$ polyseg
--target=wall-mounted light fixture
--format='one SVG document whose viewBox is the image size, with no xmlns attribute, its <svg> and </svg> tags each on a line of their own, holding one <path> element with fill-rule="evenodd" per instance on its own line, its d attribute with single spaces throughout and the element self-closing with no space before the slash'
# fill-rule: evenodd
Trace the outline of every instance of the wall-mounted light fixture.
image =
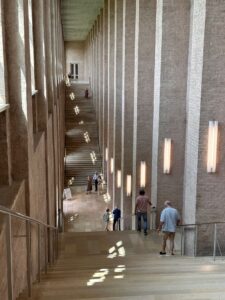
<svg viewBox="0 0 225 300">
<path fill-rule="evenodd" d="M 105 160 L 107 163 L 108 159 L 108 148 L 105 148 Z"/>
<path fill-rule="evenodd" d="M 209 121 L 208 134 L 208 144 L 207 163 L 207 172 L 210 173 L 214 173 L 216 172 L 217 154 L 218 135 L 218 121 Z"/>
<path fill-rule="evenodd" d="M 165 174 L 169 174 L 171 170 L 171 139 L 169 138 L 165 138 L 164 141 L 164 155 L 163 172 Z"/>
<path fill-rule="evenodd" d="M 121 188 L 121 170 L 117 170 L 117 188 Z"/>
<path fill-rule="evenodd" d="M 112 175 L 114 171 L 114 160 L 115 159 L 111 158 L 110 163 L 110 171 Z"/>
<path fill-rule="evenodd" d="M 140 166 L 140 187 L 145 188 L 146 184 L 146 163 L 145 161 L 141 161 Z"/>
<path fill-rule="evenodd" d="M 132 186 L 131 188 L 132 180 L 132 176 L 131 175 L 127 175 L 127 180 L 126 184 L 127 182 L 126 188 L 126 192 L 127 196 L 131 196 Z"/>
</svg>

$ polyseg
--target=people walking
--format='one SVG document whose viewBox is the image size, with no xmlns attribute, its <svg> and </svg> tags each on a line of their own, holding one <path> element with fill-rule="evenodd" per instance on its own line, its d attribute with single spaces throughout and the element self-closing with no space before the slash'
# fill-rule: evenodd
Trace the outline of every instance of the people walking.
<svg viewBox="0 0 225 300">
<path fill-rule="evenodd" d="M 108 207 L 103 215 L 103 220 L 105 223 L 105 230 L 107 231 L 111 230 L 109 229 L 110 219 L 110 211 Z"/>
<path fill-rule="evenodd" d="M 92 189 L 92 178 L 93 177 L 89 176 L 87 178 L 87 188 L 86 192 L 87 194 L 91 193 Z"/>
<path fill-rule="evenodd" d="M 85 98 L 88 98 L 89 96 L 89 92 L 87 88 L 86 87 L 85 94 Z"/>
<path fill-rule="evenodd" d="M 166 243 L 169 238 L 170 244 L 170 254 L 174 256 L 174 240 L 175 236 L 176 228 L 180 223 L 180 217 L 178 211 L 174 208 L 172 206 L 171 202 L 167 200 L 164 204 L 166 206 L 165 207 L 161 213 L 160 219 L 160 223 L 158 228 L 158 232 L 162 230 L 163 234 L 162 248 L 160 252 L 160 255 L 165 255 L 166 253 Z"/>
<path fill-rule="evenodd" d="M 144 227 L 144 234 L 147 235 L 147 209 L 149 204 L 151 207 L 151 203 L 148 196 L 145 195 L 145 190 L 143 189 L 141 189 L 139 193 L 139 195 L 136 200 L 135 210 L 135 214 L 137 217 L 138 228 L 137 229 L 140 233 L 141 231 L 141 219 L 143 219 Z"/>
<path fill-rule="evenodd" d="M 98 189 L 98 183 L 99 177 L 97 172 L 96 171 L 93 177 L 93 179 L 95 186 L 95 190 L 97 193 Z"/>
<path fill-rule="evenodd" d="M 113 222 L 113 231 L 115 231 L 116 224 L 118 224 L 118 229 L 120 232 L 120 225 L 121 211 L 118 207 L 115 207 L 114 211 L 113 209 L 113 217 L 114 215 Z"/>
</svg>

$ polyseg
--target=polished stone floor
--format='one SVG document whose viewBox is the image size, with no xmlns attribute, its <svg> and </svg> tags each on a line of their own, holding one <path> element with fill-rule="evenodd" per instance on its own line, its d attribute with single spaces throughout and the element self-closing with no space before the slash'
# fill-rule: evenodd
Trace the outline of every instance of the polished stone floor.
<svg viewBox="0 0 225 300">
<path fill-rule="evenodd" d="M 86 194 L 86 186 L 82 187 L 71 187 L 72 195 L 72 199 L 68 200 L 64 200 L 63 204 L 64 214 L 64 232 L 82 232 L 99 231 L 103 231 L 105 227 L 103 220 L 103 214 L 108 207 L 111 211 L 111 202 L 105 202 L 103 196 L 106 192 L 106 190 L 102 189 L 97 192 L 92 191 L 92 194 Z"/>
</svg>

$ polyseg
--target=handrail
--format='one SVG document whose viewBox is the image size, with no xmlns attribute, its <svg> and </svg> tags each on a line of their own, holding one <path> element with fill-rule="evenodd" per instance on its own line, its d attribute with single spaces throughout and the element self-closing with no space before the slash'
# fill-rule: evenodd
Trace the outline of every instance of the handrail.
<svg viewBox="0 0 225 300">
<path fill-rule="evenodd" d="M 188 227 L 195 227 L 195 231 L 194 250 L 194 256 L 198 255 L 197 254 L 197 241 L 198 229 L 200 226 L 207 225 L 213 225 L 213 252 L 212 257 L 213 255 L 213 259 L 215 262 L 217 247 L 218 247 L 220 255 L 221 256 L 222 256 L 222 252 L 220 246 L 217 235 L 217 225 L 221 224 L 225 224 L 225 221 L 220 221 L 216 222 L 207 222 L 203 223 L 187 224 L 181 224 L 176 227 L 180 228 L 179 227 L 182 229 L 181 236 L 181 255 L 184 255 L 184 229 Z"/>
<path fill-rule="evenodd" d="M 6 234 L 7 272 L 8 294 L 8 300 L 14 300 L 13 281 L 13 263 L 12 228 L 12 217 L 13 217 L 26 221 L 26 231 L 25 238 L 26 236 L 27 270 L 27 282 L 28 292 L 29 298 L 31 295 L 31 284 L 32 272 L 31 268 L 32 264 L 31 247 L 31 239 L 32 235 L 31 226 L 32 223 L 37 225 L 37 240 L 38 262 L 38 280 L 40 283 L 41 277 L 41 239 L 42 237 L 41 232 L 41 228 L 44 227 L 44 259 L 45 263 L 44 265 L 45 273 L 47 273 L 47 268 L 48 264 L 54 263 L 55 258 L 57 258 L 58 254 L 58 228 L 54 226 L 45 223 L 36 219 L 14 211 L 6 207 L 0 205 L 0 214 L 6 215 L 5 230 Z"/>
<path fill-rule="evenodd" d="M 48 228 L 49 228 L 53 229 L 58 230 L 58 228 L 54 226 L 50 225 L 36 219 L 25 215 L 21 213 L 16 212 L 8 208 L 1 205 L 0 206 L 0 213 L 6 214 L 9 215 L 25 220 L 42 225 Z"/>
<path fill-rule="evenodd" d="M 217 222 L 211 222 L 201 223 L 187 224 L 181 224 L 177 226 L 179 227 L 194 226 L 207 225 L 223 224 L 225 224 L 225 221 L 221 221 Z"/>
</svg>

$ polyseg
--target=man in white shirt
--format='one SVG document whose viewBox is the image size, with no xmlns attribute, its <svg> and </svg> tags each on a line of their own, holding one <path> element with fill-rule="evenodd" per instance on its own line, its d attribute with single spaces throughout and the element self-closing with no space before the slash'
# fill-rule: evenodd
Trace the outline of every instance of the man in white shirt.
<svg viewBox="0 0 225 300">
<path fill-rule="evenodd" d="M 166 242 L 168 238 L 170 241 L 170 251 L 171 255 L 174 255 L 174 241 L 176 229 L 176 226 L 180 224 L 180 217 L 178 211 L 174 208 L 172 206 L 171 202 L 167 200 L 167 201 L 164 202 L 165 207 L 161 213 L 160 220 L 160 224 L 158 230 L 159 231 L 163 230 L 163 235 L 162 250 L 160 251 L 160 255 L 165 255 L 166 253 Z"/>
<path fill-rule="evenodd" d="M 96 171 L 93 177 L 93 179 L 95 186 L 95 190 L 97 193 L 98 189 L 98 174 Z"/>
</svg>

